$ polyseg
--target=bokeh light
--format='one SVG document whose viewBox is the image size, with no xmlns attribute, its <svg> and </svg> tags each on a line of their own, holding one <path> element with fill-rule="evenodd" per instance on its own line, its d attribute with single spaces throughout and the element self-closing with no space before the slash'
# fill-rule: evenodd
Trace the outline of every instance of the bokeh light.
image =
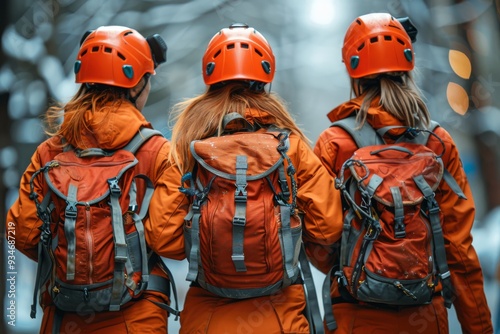
<svg viewBox="0 0 500 334">
<path fill-rule="evenodd" d="M 472 66 L 470 60 L 465 53 L 457 50 L 449 50 L 449 60 L 451 67 L 456 74 L 460 77 L 464 79 L 469 79 L 471 75 L 472 70 Z"/>
<path fill-rule="evenodd" d="M 469 103 L 469 99 L 466 90 L 460 85 L 453 82 L 450 82 L 447 87 L 446 94 L 448 102 L 451 108 L 457 113 L 461 115 L 465 115 L 468 109 Z"/>
</svg>

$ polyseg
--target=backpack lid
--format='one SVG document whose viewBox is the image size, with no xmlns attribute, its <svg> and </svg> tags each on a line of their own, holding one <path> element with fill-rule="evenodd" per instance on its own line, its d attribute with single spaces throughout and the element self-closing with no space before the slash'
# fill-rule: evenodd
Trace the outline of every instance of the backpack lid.
<svg viewBox="0 0 500 334">
<path fill-rule="evenodd" d="M 394 206 L 394 200 L 391 189 L 396 188 L 400 189 L 403 205 L 408 205 L 417 204 L 423 201 L 424 197 L 423 193 L 415 186 L 415 178 L 422 176 L 433 191 L 438 187 L 443 177 L 444 169 L 443 162 L 432 150 L 425 146 L 419 144 L 405 143 L 388 145 L 377 145 L 364 147 L 355 151 L 351 159 L 354 163 L 350 164 L 349 168 L 353 176 L 358 182 L 360 186 L 372 194 L 375 199 L 388 206 Z"/>
<path fill-rule="evenodd" d="M 219 137 L 211 137 L 203 140 L 193 141 L 190 147 L 192 155 L 198 163 L 216 175 L 232 179 L 236 179 L 236 160 L 237 156 L 247 156 L 248 160 L 247 180 L 254 180 L 264 177 L 272 172 L 282 163 L 283 159 L 277 148 L 280 143 L 274 134 L 263 129 L 256 132 L 240 132 Z"/>
</svg>

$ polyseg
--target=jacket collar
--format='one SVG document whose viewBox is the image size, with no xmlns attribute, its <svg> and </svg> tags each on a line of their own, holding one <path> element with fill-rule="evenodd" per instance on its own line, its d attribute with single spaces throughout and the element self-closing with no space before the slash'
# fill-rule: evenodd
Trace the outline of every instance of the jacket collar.
<svg viewBox="0 0 500 334">
<path fill-rule="evenodd" d="M 367 121 L 374 129 L 379 129 L 386 126 L 401 126 L 404 124 L 391 114 L 383 109 L 383 108 L 380 104 L 380 98 L 376 96 L 373 100 L 368 110 Z M 331 122 L 334 122 L 348 117 L 355 114 L 361 107 L 364 96 L 364 94 L 338 106 L 328 113 L 327 116 Z M 399 135 L 406 130 L 399 128 L 390 130 L 389 133 L 393 135 Z"/>
<path fill-rule="evenodd" d="M 85 111 L 84 118 L 87 126 L 81 129 L 84 140 L 87 147 L 96 147 L 111 150 L 120 148 L 126 145 L 138 131 L 142 127 L 151 127 L 151 124 L 147 121 L 143 115 L 134 105 L 127 101 L 123 101 L 118 107 L 114 106 L 109 107 L 116 109 L 109 113 L 93 112 L 89 110 Z M 69 143 L 73 145 L 75 143 Z"/>
</svg>

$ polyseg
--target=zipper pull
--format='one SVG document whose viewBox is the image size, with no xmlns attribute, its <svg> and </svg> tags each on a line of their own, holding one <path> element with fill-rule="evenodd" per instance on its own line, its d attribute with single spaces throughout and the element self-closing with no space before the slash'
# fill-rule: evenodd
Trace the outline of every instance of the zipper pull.
<svg viewBox="0 0 500 334">
<path fill-rule="evenodd" d="M 410 297 L 415 300 L 417 300 L 417 297 L 409 290 L 404 287 L 399 281 L 396 281 L 392 284 L 396 287 L 401 290 L 402 290 L 405 295 Z"/>
</svg>

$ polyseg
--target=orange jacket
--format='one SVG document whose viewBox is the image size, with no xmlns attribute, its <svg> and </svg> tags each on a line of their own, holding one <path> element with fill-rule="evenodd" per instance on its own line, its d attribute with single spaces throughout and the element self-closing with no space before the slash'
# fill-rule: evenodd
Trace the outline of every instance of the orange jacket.
<svg viewBox="0 0 500 334">
<path fill-rule="evenodd" d="M 445 144 L 445 152 L 442 158 L 445 166 L 454 177 L 468 199 L 463 201 L 453 192 L 445 182 L 441 183 L 436 192 L 436 197 L 444 217 L 442 227 L 445 240 L 447 257 L 453 286 L 456 291 L 455 308 L 464 333 L 492 333 L 492 327 L 490 314 L 483 288 L 483 276 L 479 261 L 472 244 L 471 230 L 475 215 L 475 206 L 471 190 L 459 156 L 458 150 L 450 134 L 443 127 L 438 127 L 435 132 Z M 314 151 L 332 175 L 337 175 L 344 161 L 351 157 L 357 147 L 350 135 L 339 127 L 330 127 L 321 134 L 315 146 Z M 367 120 L 370 125 L 376 129 L 387 126 L 403 124 L 375 103 L 369 110 Z M 361 106 L 361 98 L 356 98 L 337 107 L 328 114 L 330 121 L 334 122 L 355 113 Z M 442 152 L 442 145 L 434 136 L 430 136 L 428 146 L 437 153 Z M 397 129 L 390 131 L 402 131 Z"/>
<path fill-rule="evenodd" d="M 43 222 L 37 218 L 35 203 L 29 198 L 30 190 L 30 180 L 33 173 L 42 167 L 56 155 L 62 151 L 60 137 L 52 137 L 40 144 L 31 158 L 31 162 L 23 174 L 20 183 L 18 199 L 14 202 L 7 214 L 6 224 L 14 224 L 16 234 L 16 249 L 37 262 L 37 248 L 40 235 L 39 228 Z M 109 150 L 121 148 L 128 143 L 141 127 L 153 127 L 131 103 L 124 101 L 118 110 L 104 119 L 99 113 L 87 112 L 85 116 L 89 128 L 81 131 L 86 131 L 85 139 L 91 146 Z M 164 170 L 169 167 L 168 158 L 170 144 L 164 137 L 154 136 L 139 149 L 135 156 L 139 159 L 138 172 L 145 174 L 156 184 Z M 41 199 L 48 189 L 42 178 L 37 178 L 35 184 L 35 191 Z M 50 298 L 47 293 L 43 298 L 42 302 L 45 306 L 50 305 Z M 53 313 L 47 309 L 44 313 L 44 323 L 51 320 L 45 319 L 48 314 Z M 153 268 L 154 273 L 165 276 L 158 268 Z M 159 297 L 167 302 L 168 298 L 163 295 Z M 166 318 L 163 324 L 166 328 Z M 104 318 L 109 317 L 111 315 L 104 315 Z M 122 316 L 116 313 L 116 317 Z"/>
<path fill-rule="evenodd" d="M 311 262 L 320 268 L 328 269 L 331 264 L 327 253 L 340 237 L 342 228 L 342 218 L 340 194 L 335 188 L 332 178 L 308 145 L 293 133 L 290 137 L 290 147 L 287 153 L 295 167 L 298 188 L 297 201 L 298 209 L 304 212 L 303 237 Z M 181 317 L 181 332 L 190 333 L 223 333 L 238 326 L 238 319 L 246 319 L 251 314 L 259 315 L 263 311 L 258 305 L 265 304 L 271 310 L 272 316 L 262 323 L 257 332 L 276 333 L 270 329 L 277 327 L 286 332 L 308 333 L 307 323 L 304 318 L 297 318 L 306 306 L 302 286 L 292 286 L 283 291 L 284 298 L 263 297 L 237 301 L 218 297 L 200 288 L 190 287 Z M 177 168 L 172 166 L 161 177 L 151 203 L 149 220 L 144 224 L 149 236 L 148 242 L 154 251 L 163 256 L 180 258 L 184 256 L 184 241 L 182 237 L 184 218 L 188 212 L 189 199 L 177 190 L 181 185 L 181 173 Z M 260 123 L 270 123 L 273 117 L 258 118 Z M 233 319 L 233 322 L 217 322 L 213 319 Z M 246 118 L 255 118 L 250 109 Z"/>
</svg>

